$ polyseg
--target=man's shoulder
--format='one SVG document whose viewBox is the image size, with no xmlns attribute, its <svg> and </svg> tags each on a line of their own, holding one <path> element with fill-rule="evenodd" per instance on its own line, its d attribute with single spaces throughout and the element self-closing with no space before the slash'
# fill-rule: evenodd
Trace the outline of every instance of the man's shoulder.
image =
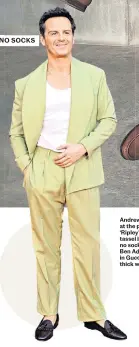
<svg viewBox="0 0 139 347">
<path fill-rule="evenodd" d="M 29 74 L 21 78 L 16 80 L 15 82 L 15 86 L 18 88 L 24 86 L 29 78 L 31 74 L 30 72 Z"/>
<path fill-rule="evenodd" d="M 25 86 L 27 82 L 33 74 L 40 70 L 44 65 L 46 62 L 47 61 L 45 61 L 32 71 L 28 74 L 21 78 L 16 80 L 15 83 L 16 88 L 21 88 L 21 89 Z"/>
<path fill-rule="evenodd" d="M 80 60 L 74 57 L 75 63 L 79 65 L 82 69 L 87 70 L 85 71 L 94 74 L 92 75 L 96 74 L 97 76 L 101 76 L 104 72 L 105 71 L 101 68 L 93 64 L 88 63 Z"/>
</svg>

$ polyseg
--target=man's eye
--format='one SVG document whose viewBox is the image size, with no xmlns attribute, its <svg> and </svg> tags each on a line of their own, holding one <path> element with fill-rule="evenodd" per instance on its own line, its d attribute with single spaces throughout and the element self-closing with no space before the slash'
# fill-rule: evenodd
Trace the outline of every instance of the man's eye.
<svg viewBox="0 0 139 347">
<path fill-rule="evenodd" d="M 53 33 L 51 34 L 54 35 L 57 33 L 55 32 Z"/>
</svg>

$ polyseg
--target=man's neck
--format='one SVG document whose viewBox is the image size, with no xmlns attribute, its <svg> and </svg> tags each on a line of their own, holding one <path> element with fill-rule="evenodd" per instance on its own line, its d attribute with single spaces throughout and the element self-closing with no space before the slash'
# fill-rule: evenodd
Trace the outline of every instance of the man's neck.
<svg viewBox="0 0 139 347">
<path fill-rule="evenodd" d="M 49 57 L 49 54 L 48 57 L 48 71 L 52 71 L 58 73 L 62 72 L 65 73 L 70 71 L 72 57 L 71 55 L 67 57 L 61 58 L 58 57 L 58 58 Z"/>
</svg>

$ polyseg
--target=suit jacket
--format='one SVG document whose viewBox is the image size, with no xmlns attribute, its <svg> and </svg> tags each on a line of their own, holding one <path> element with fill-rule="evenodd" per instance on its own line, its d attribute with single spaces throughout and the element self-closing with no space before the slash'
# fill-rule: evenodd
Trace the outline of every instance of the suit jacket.
<svg viewBox="0 0 139 347">
<path fill-rule="evenodd" d="M 71 64 L 71 104 L 68 134 L 66 143 L 79 143 L 83 144 L 89 154 L 83 156 L 73 164 L 66 168 L 65 171 L 67 194 L 75 191 L 89 188 L 100 185 L 104 183 L 104 176 L 101 153 L 101 146 L 111 135 L 115 130 L 117 122 L 113 100 L 107 84 L 105 72 L 100 68 L 72 57 Z M 15 81 L 15 96 L 13 104 L 11 125 L 9 134 L 11 145 L 13 149 L 16 163 L 22 171 L 31 162 L 42 129 L 45 110 L 47 104 L 46 89 L 47 69 L 48 59 L 44 62 L 32 72 L 23 78 L 19 79 Z"/>
</svg>

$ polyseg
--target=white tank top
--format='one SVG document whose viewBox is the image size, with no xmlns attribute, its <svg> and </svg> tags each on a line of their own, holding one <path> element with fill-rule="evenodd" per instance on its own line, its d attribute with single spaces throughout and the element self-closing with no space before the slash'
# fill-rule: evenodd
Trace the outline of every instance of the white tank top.
<svg viewBox="0 0 139 347">
<path fill-rule="evenodd" d="M 71 95 L 71 88 L 63 89 L 64 90 L 60 89 L 53 88 L 47 81 L 46 84 L 46 90 L 47 96 L 46 109 L 45 111 L 43 125 L 40 137 L 37 144 L 39 146 L 50 149 L 57 152 L 63 152 L 63 149 L 57 150 L 56 147 L 66 143 L 66 142 L 68 131 L 70 113 Z"/>
</svg>

